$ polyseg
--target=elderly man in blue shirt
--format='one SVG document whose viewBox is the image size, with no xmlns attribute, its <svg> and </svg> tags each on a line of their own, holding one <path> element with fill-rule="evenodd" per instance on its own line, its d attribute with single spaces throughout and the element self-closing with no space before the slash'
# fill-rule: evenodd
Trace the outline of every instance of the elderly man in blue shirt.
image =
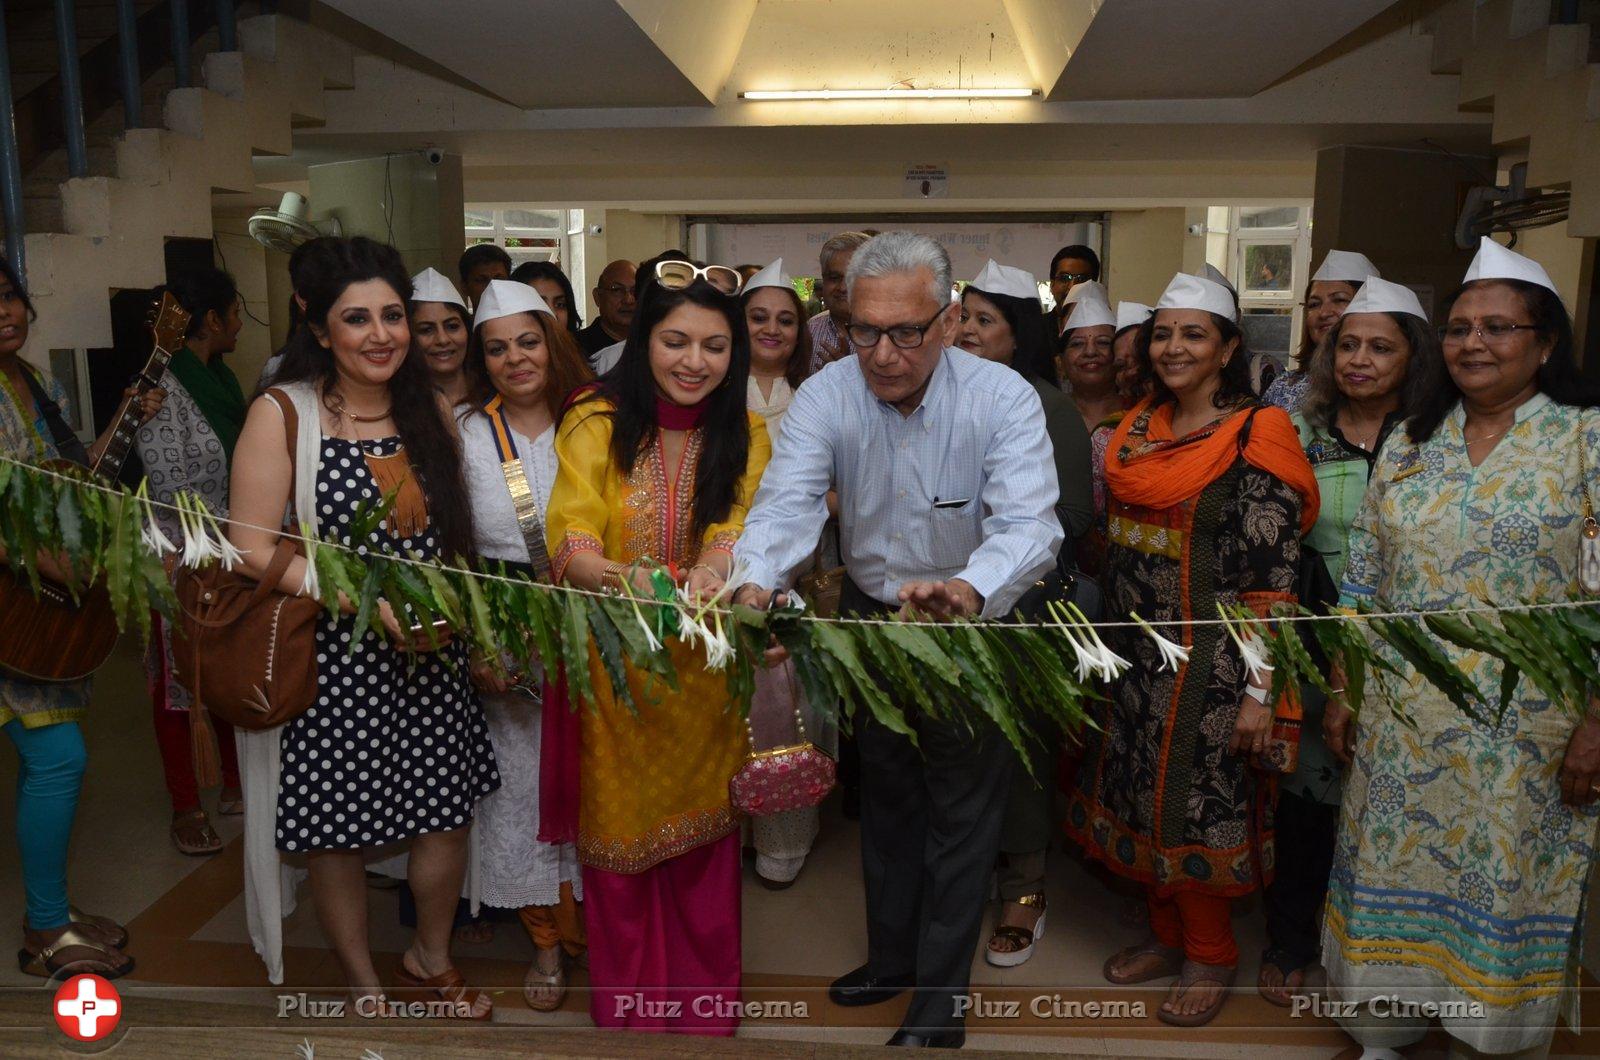
<svg viewBox="0 0 1600 1060">
<path fill-rule="evenodd" d="M 887 232 L 858 249 L 846 274 L 852 319 L 846 333 L 855 355 L 829 364 L 805 383 L 794 398 L 736 550 L 736 569 L 745 572 L 735 599 L 758 607 L 811 557 L 827 515 L 826 493 L 837 488 L 842 556 L 848 575 L 840 610 L 865 617 L 915 613 L 939 619 L 1006 616 L 1032 580 L 1052 567 L 1064 535 L 1054 512 L 1059 491 L 1040 399 L 1022 375 L 951 346 L 958 323 L 949 258 L 936 242 L 908 232 Z M 890 1045 L 959 1047 L 964 1041 L 964 997 L 990 873 L 995 860 L 1012 759 L 1001 733 L 986 721 L 969 728 L 922 713 L 915 702 L 901 703 L 921 747 L 867 717 L 855 718 L 862 769 L 862 856 L 868 918 L 868 962 L 834 981 L 829 996 L 838 1005 L 878 1004 L 911 987 L 916 995 Z"/>
</svg>

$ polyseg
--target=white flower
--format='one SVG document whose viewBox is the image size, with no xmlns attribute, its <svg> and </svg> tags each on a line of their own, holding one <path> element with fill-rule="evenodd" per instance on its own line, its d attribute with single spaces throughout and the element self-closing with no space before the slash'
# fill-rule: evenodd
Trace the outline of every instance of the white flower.
<svg viewBox="0 0 1600 1060">
<path fill-rule="evenodd" d="M 1130 662 L 1118 655 L 1102 640 L 1092 624 L 1075 602 L 1069 602 L 1066 606 L 1068 610 L 1080 624 L 1085 636 L 1090 642 L 1091 649 L 1097 652 L 1098 660 L 1103 677 L 1108 681 L 1113 680 L 1131 666 Z"/>
<path fill-rule="evenodd" d="M 198 510 L 198 499 L 190 492 L 185 491 L 175 494 L 175 501 L 179 511 L 180 526 L 183 536 L 182 565 L 191 568 L 199 567 L 220 555 L 207 533 L 204 521 Z"/>
<path fill-rule="evenodd" d="M 1267 683 L 1269 679 L 1263 675 L 1270 674 L 1273 668 L 1267 661 L 1266 644 L 1260 633 L 1260 624 L 1258 620 L 1240 615 L 1231 616 L 1219 601 L 1217 607 L 1225 628 L 1239 649 L 1247 670 L 1250 681 L 1258 687 Z"/>
<path fill-rule="evenodd" d="M 1055 601 L 1051 601 L 1047 607 L 1056 624 L 1073 648 L 1076 656 L 1074 664 L 1078 681 L 1084 681 L 1100 671 L 1100 659 L 1098 651 L 1090 646 L 1086 640 L 1080 640 L 1080 633 L 1076 629 L 1076 620 Z"/>
<path fill-rule="evenodd" d="M 706 638 L 706 669 L 713 671 L 723 671 L 728 663 L 734 659 L 736 651 L 726 635 L 723 624 L 722 611 L 712 611 L 712 621 L 709 634 Z"/>
<path fill-rule="evenodd" d="M 1170 669 L 1176 674 L 1180 665 L 1189 662 L 1189 649 L 1164 637 L 1153 627 L 1134 612 L 1130 612 L 1131 618 L 1155 643 L 1161 656 L 1163 669 Z"/>
<path fill-rule="evenodd" d="M 703 609 L 697 612 L 691 600 L 686 586 L 677 586 L 675 592 L 677 600 L 676 606 L 679 613 L 679 637 L 682 642 L 691 647 L 703 640 L 709 640 L 710 632 L 703 624 L 699 616 L 703 614 Z"/>
<path fill-rule="evenodd" d="M 629 596 L 633 604 L 633 615 L 647 637 L 647 645 L 652 652 L 661 651 L 663 646 L 656 637 L 648 622 L 643 615 L 635 597 Z"/>
<path fill-rule="evenodd" d="M 145 546 L 155 553 L 158 559 L 177 552 L 177 547 L 171 542 L 160 528 L 156 520 L 153 507 L 148 494 L 147 480 L 141 480 L 136 497 L 143 507 L 143 515 L 141 539 Z"/>
</svg>

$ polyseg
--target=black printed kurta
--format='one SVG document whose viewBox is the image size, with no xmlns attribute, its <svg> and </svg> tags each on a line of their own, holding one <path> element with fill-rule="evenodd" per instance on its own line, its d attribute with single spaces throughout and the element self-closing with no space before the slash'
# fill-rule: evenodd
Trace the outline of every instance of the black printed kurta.
<svg viewBox="0 0 1600 1060">
<path fill-rule="evenodd" d="M 1100 716 L 1101 732 L 1084 731 L 1089 745 L 1070 802 L 1066 831 L 1113 871 L 1167 893 L 1189 889 L 1224 896 L 1245 894 L 1269 881 L 1273 869 L 1272 808 L 1274 782 L 1228 749 L 1247 678 L 1238 650 L 1221 626 L 1183 627 L 1172 624 L 1187 618 L 1217 618 L 1217 601 L 1265 614 L 1273 604 L 1293 601 L 1297 584 L 1299 497 L 1289 484 L 1241 460 L 1192 499 L 1164 510 L 1138 507 L 1108 499 L 1107 618 L 1124 620 L 1135 611 L 1167 638 L 1190 648 L 1190 659 L 1175 673 L 1163 667 L 1157 644 L 1137 629 L 1116 630 L 1106 641 L 1133 665 L 1110 690 Z"/>
</svg>

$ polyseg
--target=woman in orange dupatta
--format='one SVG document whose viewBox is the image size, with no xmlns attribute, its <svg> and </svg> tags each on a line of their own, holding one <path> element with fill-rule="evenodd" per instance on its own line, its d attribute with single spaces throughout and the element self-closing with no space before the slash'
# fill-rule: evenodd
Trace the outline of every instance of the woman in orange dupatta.
<svg viewBox="0 0 1600 1060">
<path fill-rule="evenodd" d="M 1263 886 L 1272 873 L 1274 774 L 1293 758 L 1299 706 L 1267 702 L 1265 674 L 1252 678 L 1230 636 L 1218 625 L 1188 626 L 1183 621 L 1216 619 L 1218 602 L 1266 615 L 1274 605 L 1295 603 L 1300 538 L 1315 520 L 1318 504 L 1316 481 L 1286 413 L 1257 405 L 1249 386 L 1249 363 L 1230 293 L 1215 283 L 1180 273 L 1162 296 L 1146 340 L 1154 392 L 1127 413 L 1111 436 L 1106 462 L 1108 544 L 1104 585 L 1109 617 L 1125 621 L 1134 612 L 1188 652 L 1187 660 L 1168 667 L 1154 639 L 1136 630 L 1118 630 L 1111 646 L 1132 664 L 1111 687 L 1099 733 L 1087 733 L 1088 750 L 1069 805 L 1067 831 L 1092 857 L 1147 889 L 1151 936 L 1108 959 L 1104 975 L 1120 985 L 1179 975 L 1157 1015 L 1166 1022 L 1189 1026 L 1208 1022 L 1223 1005 L 1239 959 L 1230 924 L 1230 900 Z"/>
<path fill-rule="evenodd" d="M 617 699 L 597 654 L 590 650 L 594 709 L 545 709 L 540 839 L 575 839 L 583 874 L 592 1018 L 600 1027 L 729 1035 L 737 1028 L 741 963 L 739 822 L 729 798 L 729 782 L 744 760 L 747 736 L 739 705 L 729 697 L 725 674 L 706 671 L 703 652 L 674 639 L 666 642 L 679 680 L 677 692 L 627 667 L 633 708 Z M 645 562 L 667 566 L 694 593 L 715 593 L 731 572 L 733 547 L 771 451 L 763 421 L 745 410 L 750 351 L 742 306 L 727 290 L 693 277 L 685 289 L 648 284 L 619 364 L 596 388 L 577 397 L 563 415 L 554 445 L 559 466 L 546 525 L 554 581 L 615 593 L 626 578 L 645 599 L 654 596 Z M 713 265 L 710 276 L 738 289 L 738 274 Z"/>
</svg>

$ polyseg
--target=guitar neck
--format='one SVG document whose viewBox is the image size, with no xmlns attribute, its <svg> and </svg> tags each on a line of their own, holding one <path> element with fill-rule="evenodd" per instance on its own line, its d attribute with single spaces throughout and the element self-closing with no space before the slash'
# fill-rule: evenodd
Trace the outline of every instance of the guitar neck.
<svg viewBox="0 0 1600 1060">
<path fill-rule="evenodd" d="M 95 474 L 106 479 L 115 479 L 119 474 L 135 441 L 142 419 L 140 397 L 126 397 L 120 405 L 114 420 L 115 425 L 99 458 L 91 469 Z M 136 383 L 139 395 L 156 386 L 173 354 L 156 344 Z"/>
</svg>

